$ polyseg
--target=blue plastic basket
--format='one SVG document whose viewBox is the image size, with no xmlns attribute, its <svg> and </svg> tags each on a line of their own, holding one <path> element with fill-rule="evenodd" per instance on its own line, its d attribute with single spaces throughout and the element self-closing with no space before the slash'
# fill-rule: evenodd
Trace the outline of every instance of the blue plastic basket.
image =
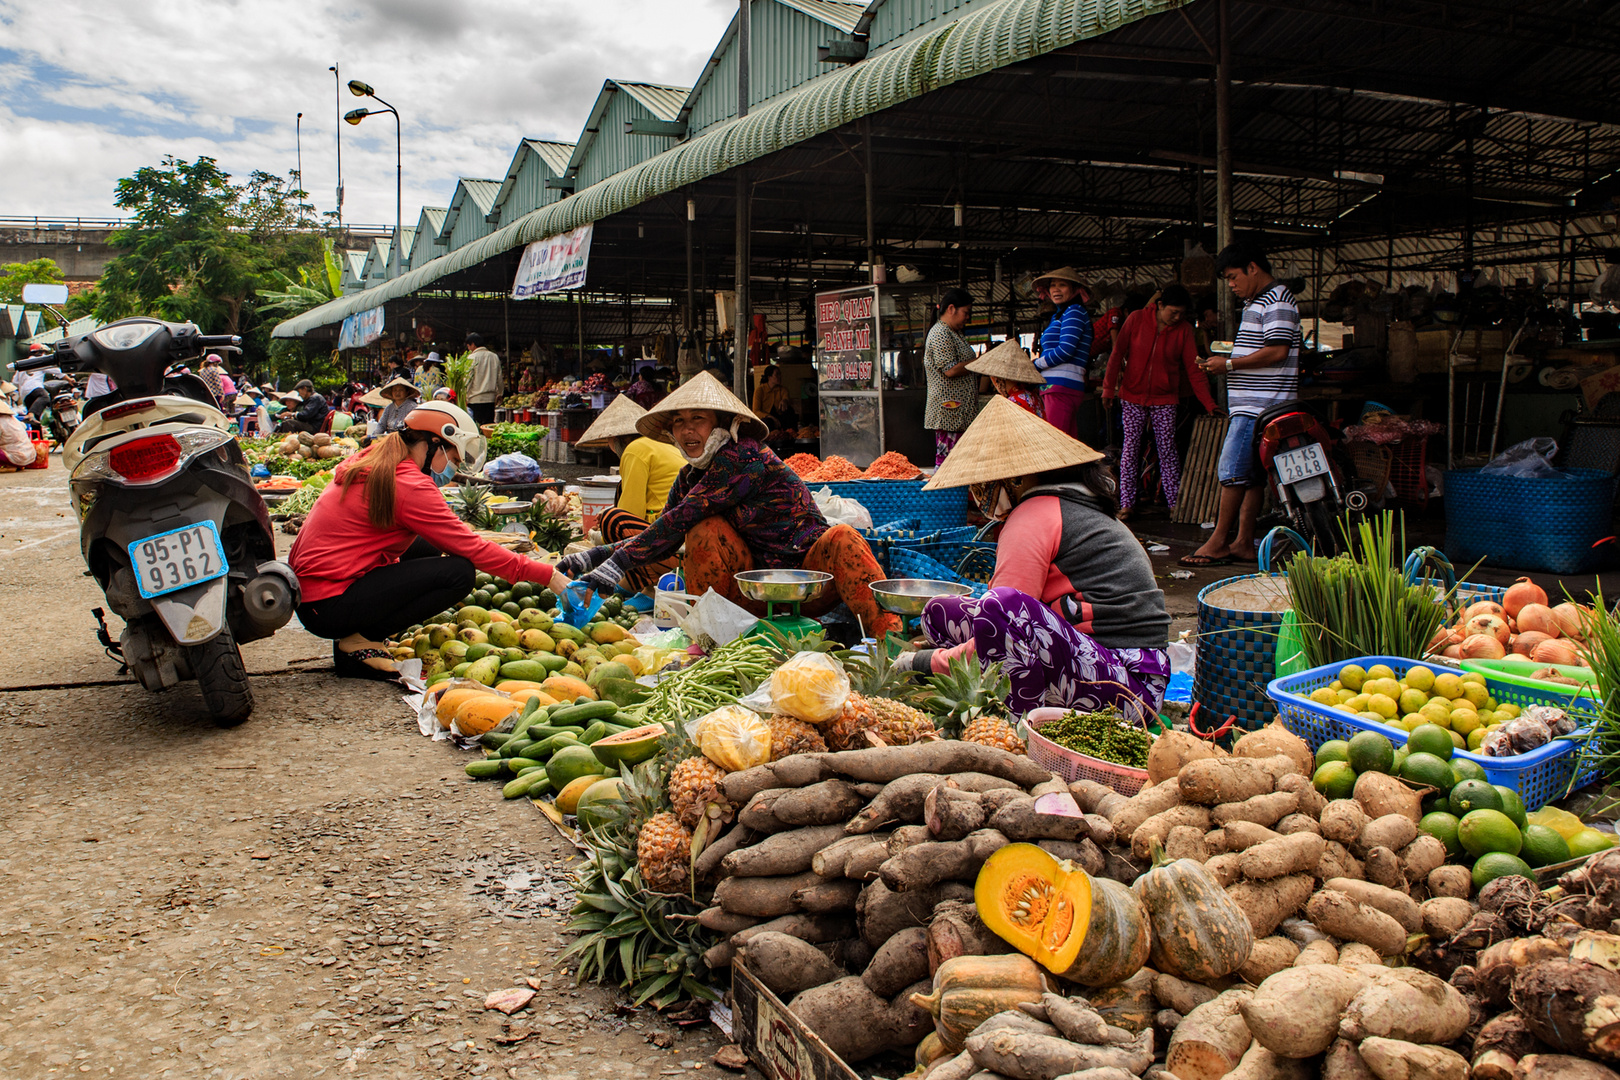
<svg viewBox="0 0 1620 1080">
<path fill-rule="evenodd" d="M 1347 740 L 1361 731 L 1378 731 L 1398 746 L 1404 744 L 1408 734 L 1403 729 L 1367 720 L 1310 700 L 1309 693 L 1334 681 L 1342 668 L 1352 663 L 1367 668 L 1375 664 L 1387 665 L 1400 677 L 1420 662 L 1404 658 L 1373 656 L 1338 662 L 1272 681 L 1267 689 L 1287 728 L 1316 749 L 1329 740 Z M 1560 739 L 1529 753 L 1510 757 L 1491 757 L 1458 750 L 1452 756 L 1476 762 L 1484 769 L 1488 782 L 1514 788 L 1531 811 L 1601 777 L 1596 761 L 1580 764 L 1577 742 Z M 1538 690 L 1505 682 L 1486 674 L 1486 690 L 1499 702 L 1522 706 L 1547 705 L 1595 712 L 1598 706 L 1591 699 L 1574 694 Z M 1466 674 L 1460 669 L 1427 663 L 1422 665 L 1437 673 Z"/>
<path fill-rule="evenodd" d="M 813 483 L 807 484 L 813 492 L 828 488 L 833 494 L 858 501 L 871 515 L 875 527 L 900 518 L 914 518 L 919 521 L 918 528 L 925 531 L 965 526 L 970 505 L 970 490 L 965 487 L 923 491 L 924 479 L 910 481 L 886 480 Z"/>
<path fill-rule="evenodd" d="M 1475 470 L 1455 470 L 1445 473 L 1446 548 L 1455 561 L 1468 564 L 1481 559 L 1488 565 L 1571 574 L 1596 568 L 1604 555 L 1592 546 L 1612 533 L 1610 525 L 1616 480 L 1610 473 L 1587 469 L 1570 469 L 1564 478 L 1528 478 L 1483 474 Z"/>
<path fill-rule="evenodd" d="M 983 596 L 988 586 L 983 582 L 964 578 L 953 567 L 947 566 L 912 548 L 896 547 L 890 551 L 890 566 L 888 572 L 897 578 L 905 578 L 949 581 L 967 585 L 971 588 L 973 596 Z"/>
<path fill-rule="evenodd" d="M 996 543 L 970 541 L 951 543 L 922 543 L 908 546 L 919 553 L 954 569 L 960 579 L 987 584 L 994 574 L 998 548 Z"/>
<path fill-rule="evenodd" d="M 921 532 L 915 529 L 892 529 L 886 526 L 870 530 L 861 530 L 861 534 L 867 541 L 877 562 L 887 575 L 890 571 L 890 553 L 896 547 L 911 547 L 936 541 L 941 536 L 939 532 Z"/>
</svg>

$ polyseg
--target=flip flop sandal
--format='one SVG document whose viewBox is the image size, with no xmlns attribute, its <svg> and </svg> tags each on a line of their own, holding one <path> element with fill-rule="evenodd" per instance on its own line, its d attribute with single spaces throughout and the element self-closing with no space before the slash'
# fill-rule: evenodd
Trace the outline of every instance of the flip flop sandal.
<svg viewBox="0 0 1620 1080">
<path fill-rule="evenodd" d="M 1194 553 L 1183 557 L 1178 560 L 1179 565 L 1193 569 L 1225 565 L 1229 564 L 1233 560 L 1224 556 L 1208 556 Z"/>
<path fill-rule="evenodd" d="M 398 671 L 377 669 L 363 662 L 368 659 L 378 659 L 393 660 L 392 656 L 387 650 L 368 648 L 345 652 L 334 643 L 334 666 L 337 677 L 368 679 L 379 681 L 392 681 L 398 678 Z"/>
</svg>

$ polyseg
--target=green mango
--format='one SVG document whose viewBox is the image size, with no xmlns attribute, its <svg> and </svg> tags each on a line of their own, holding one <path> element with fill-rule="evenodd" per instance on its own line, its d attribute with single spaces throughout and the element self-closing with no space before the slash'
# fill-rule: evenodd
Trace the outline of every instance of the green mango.
<svg viewBox="0 0 1620 1080">
<path fill-rule="evenodd" d="M 466 677 L 492 687 L 500 679 L 500 659 L 495 656 L 487 656 L 471 664 L 466 673 Z"/>
</svg>

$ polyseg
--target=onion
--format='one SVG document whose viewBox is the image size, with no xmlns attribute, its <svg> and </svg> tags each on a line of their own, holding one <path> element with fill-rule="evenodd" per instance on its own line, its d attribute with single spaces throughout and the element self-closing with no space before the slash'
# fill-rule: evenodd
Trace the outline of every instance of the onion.
<svg viewBox="0 0 1620 1080">
<path fill-rule="evenodd" d="M 1461 650 L 1461 646 L 1457 644 L 1453 644 L 1448 646 L 1442 651 L 1441 656 L 1446 659 L 1459 660 L 1464 658 Z"/>
<path fill-rule="evenodd" d="M 1467 659 L 1502 659 L 1506 654 L 1506 649 L 1502 642 L 1489 633 L 1476 633 L 1466 638 L 1459 648 L 1461 657 Z"/>
<path fill-rule="evenodd" d="M 1585 624 L 1589 614 L 1582 606 L 1567 601 L 1552 608 L 1552 613 L 1565 636 L 1577 639 L 1583 639 L 1585 635 Z"/>
<path fill-rule="evenodd" d="M 1478 635 L 1488 635 L 1494 637 L 1501 645 L 1506 646 L 1511 635 L 1506 621 L 1500 616 L 1492 614 L 1477 614 L 1468 619 L 1463 630 L 1464 639 Z"/>
<path fill-rule="evenodd" d="M 1530 656 L 1534 648 L 1543 642 L 1552 640 L 1554 636 L 1538 631 L 1527 631 L 1520 634 L 1513 640 L 1511 648 L 1514 653 L 1526 656 Z"/>
<path fill-rule="evenodd" d="M 1479 601 L 1472 604 L 1464 610 L 1460 620 L 1460 624 L 1465 624 L 1471 619 L 1480 614 L 1489 614 L 1505 618 L 1506 614 L 1501 604 L 1491 601 Z"/>
<path fill-rule="evenodd" d="M 1552 638 L 1560 637 L 1562 631 L 1558 620 L 1554 615 L 1553 610 L 1542 603 L 1534 602 L 1525 604 L 1520 610 L 1518 616 L 1518 624 L 1521 633 L 1534 631 L 1538 631 Z"/>
<path fill-rule="evenodd" d="M 1579 659 L 1575 649 L 1567 640 L 1551 639 L 1537 644 L 1530 654 L 1530 658 L 1535 662 L 1559 665 L 1575 665 Z"/>
<path fill-rule="evenodd" d="M 1502 606 L 1508 616 L 1517 619 L 1521 610 L 1528 604 L 1547 606 L 1548 594 L 1527 577 L 1519 577 L 1515 583 L 1506 589 L 1502 602 Z"/>
</svg>

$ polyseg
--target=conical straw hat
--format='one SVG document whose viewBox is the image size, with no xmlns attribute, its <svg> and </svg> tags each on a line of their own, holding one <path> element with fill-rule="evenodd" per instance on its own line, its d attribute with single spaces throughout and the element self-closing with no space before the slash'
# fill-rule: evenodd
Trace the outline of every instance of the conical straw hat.
<svg viewBox="0 0 1620 1080">
<path fill-rule="evenodd" d="M 379 409 L 387 407 L 391 402 L 382 396 L 380 387 L 374 388 L 361 397 L 362 403 Z"/>
<path fill-rule="evenodd" d="M 1016 339 L 1009 338 L 967 365 L 967 370 L 978 374 L 1025 384 L 1044 384 L 1044 378 L 1031 361 L 1029 355 L 1018 343 Z"/>
<path fill-rule="evenodd" d="M 375 392 L 386 401 L 385 392 L 395 387 L 401 387 L 411 391 L 416 398 L 421 396 L 420 390 L 412 381 L 399 376 L 395 376 L 387 382 L 376 388 Z"/>
<path fill-rule="evenodd" d="M 710 373 L 700 372 L 652 408 L 637 422 L 636 427 L 640 434 L 667 441 L 673 413 L 681 410 L 706 409 L 742 418 L 739 435 L 762 439 L 768 434 L 768 427 L 741 401 Z"/>
<path fill-rule="evenodd" d="M 1104 455 L 1064 433 L 1005 398 L 995 396 L 980 412 L 923 490 L 934 490 L 1032 475 L 1101 460 Z"/>
<path fill-rule="evenodd" d="M 594 448 L 604 446 L 613 438 L 638 436 L 637 423 L 647 411 L 626 394 L 621 393 L 611 401 L 575 444 L 576 448 Z"/>
</svg>

